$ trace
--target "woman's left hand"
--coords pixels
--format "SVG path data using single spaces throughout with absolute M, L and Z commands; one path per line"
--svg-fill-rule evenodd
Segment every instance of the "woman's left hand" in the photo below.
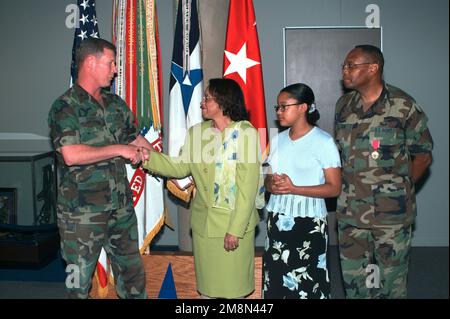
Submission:
M 227 251 L 232 251 L 236 250 L 239 246 L 239 238 L 236 236 L 226 233 L 224 240 L 224 249 Z

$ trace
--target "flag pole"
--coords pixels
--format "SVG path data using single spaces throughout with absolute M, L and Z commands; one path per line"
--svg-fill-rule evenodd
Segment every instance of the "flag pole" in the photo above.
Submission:
M 200 104 L 203 93 L 202 56 L 201 40 L 198 17 L 197 0 L 181 0 L 176 2 L 174 30 L 174 42 L 171 69 L 169 103 L 169 139 L 168 143 L 170 156 L 178 156 L 189 128 L 203 121 L 200 108 Z M 177 205 L 178 219 L 178 248 L 182 251 L 192 251 L 192 239 L 190 235 L 190 221 L 191 211 L 185 206 Z M 168 180 L 167 187 L 172 194 L 183 201 L 189 203 L 193 193 L 192 186 L 186 190 L 182 187 L 190 185 L 188 179 L 181 180 Z

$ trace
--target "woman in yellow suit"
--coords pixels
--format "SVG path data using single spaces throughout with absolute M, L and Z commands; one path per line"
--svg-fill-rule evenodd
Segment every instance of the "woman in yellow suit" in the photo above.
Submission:
M 151 152 L 149 160 L 144 163 L 143 167 L 157 174 L 177 179 L 192 175 L 197 191 L 193 200 L 191 222 L 197 289 L 204 297 L 217 298 L 242 298 L 254 292 L 254 250 L 255 228 L 259 221 L 257 209 L 263 207 L 263 192 L 258 131 L 247 121 L 248 116 L 244 103 L 243 93 L 235 81 L 228 79 L 211 79 L 201 103 L 202 115 L 205 121 L 190 128 L 179 156 L 175 158 L 161 153 Z

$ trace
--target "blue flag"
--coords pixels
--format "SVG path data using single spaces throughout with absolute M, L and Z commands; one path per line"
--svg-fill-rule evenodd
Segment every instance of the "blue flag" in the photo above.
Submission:
M 160 291 L 158 297 L 158 299 L 177 299 L 176 289 L 174 281 L 173 276 L 171 265 L 171 263 L 169 263 Z
M 79 20 L 77 26 L 75 30 L 73 46 L 72 51 L 71 74 L 71 85 L 76 81 L 77 75 L 77 68 L 75 62 L 75 54 L 78 47 L 82 40 L 92 37 L 97 38 L 99 37 L 99 33 L 95 7 L 95 0 L 77 0 L 77 3 L 79 15 Z

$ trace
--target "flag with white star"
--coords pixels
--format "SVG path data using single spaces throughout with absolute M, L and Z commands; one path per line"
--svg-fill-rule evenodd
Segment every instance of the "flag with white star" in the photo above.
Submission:
M 75 56 L 76 50 L 82 40 L 92 37 L 97 38 L 99 37 L 99 33 L 95 7 L 95 0 L 77 0 L 78 11 L 79 13 L 77 28 L 75 30 L 73 46 L 72 51 L 71 74 L 71 85 L 76 81 L 77 75 L 77 68 L 75 62 Z
M 268 152 L 268 140 L 264 90 L 261 60 L 255 15 L 252 0 L 230 0 L 226 40 L 224 55 L 224 77 L 235 80 L 240 86 L 244 94 L 246 106 L 252 125 L 259 130 L 263 158 L 265 158 Z

